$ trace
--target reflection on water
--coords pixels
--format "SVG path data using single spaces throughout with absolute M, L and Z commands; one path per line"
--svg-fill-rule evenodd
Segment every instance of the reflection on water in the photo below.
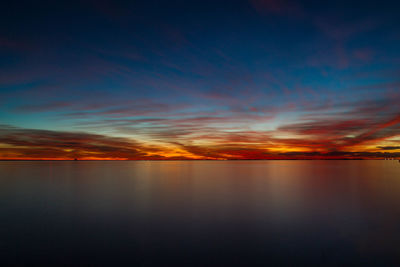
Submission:
M 9 263 L 90 264 L 186 265 L 252 265 L 257 263 L 284 264 L 351 264 L 380 265 L 400 263 L 400 164 L 394 161 L 159 161 L 141 161 L 137 162 L 0 162 L 0 257 Z

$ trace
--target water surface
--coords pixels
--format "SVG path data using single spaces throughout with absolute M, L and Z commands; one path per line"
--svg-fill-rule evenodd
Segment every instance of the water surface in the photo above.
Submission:
M 220 266 L 269 264 L 276 265 L 303 265 L 318 264 L 329 265 L 358 264 L 379 266 L 400 263 L 400 164 L 396 161 L 151 161 L 97 162 L 93 161 L 63 162 L 0 162 L 0 256 L 4 264 L 71 264 L 161 266 Z

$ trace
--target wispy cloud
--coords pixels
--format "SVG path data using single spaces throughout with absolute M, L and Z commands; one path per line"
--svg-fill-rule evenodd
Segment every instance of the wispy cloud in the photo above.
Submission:
M 42 130 L 25 129 L 4 125 L 0 127 L 0 158 L 7 159 L 71 159 L 75 158 L 86 159 L 154 159 L 165 157 L 155 153 L 160 150 L 151 146 L 146 147 L 133 140 L 123 138 L 111 137 L 93 134 Z

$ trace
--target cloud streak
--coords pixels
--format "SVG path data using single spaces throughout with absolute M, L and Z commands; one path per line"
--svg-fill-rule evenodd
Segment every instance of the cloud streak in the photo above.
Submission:
M 145 146 L 133 140 L 129 140 L 125 138 L 109 137 L 102 135 L 83 133 L 78 133 L 29 129 L 24 129 L 3 125 L 0 129 L 0 158 L 5 159 L 72 159 L 76 158 L 83 159 L 128 159 L 132 160 L 139 159 L 164 159 L 165 157 L 157 154 L 158 148 L 149 146 Z
M 306 136 L 302 136 L 295 138 L 278 138 L 273 131 L 267 132 L 248 131 L 236 132 L 229 132 L 216 130 L 211 134 L 204 134 L 189 138 L 184 137 L 189 133 L 168 131 L 164 135 L 160 133 L 157 137 L 158 141 L 150 144 L 144 140 L 135 140 L 128 138 L 114 137 L 103 135 L 79 132 L 70 132 L 26 129 L 4 125 L 0 126 L 0 159 L 76 159 L 118 160 L 207 159 L 229 160 L 246 159 L 295 159 L 374 158 L 399 157 L 398 146 L 377 146 L 372 150 L 365 149 L 360 151 L 351 148 L 366 142 L 365 136 L 355 137 L 350 140 L 344 137 L 337 139 L 331 137 L 338 133 L 335 131 L 326 137 L 310 138 Z M 397 135 L 386 133 L 382 136 L 375 136 L 367 141 L 372 142 Z M 284 131 L 300 131 L 303 135 L 305 126 L 285 127 Z M 306 130 L 306 135 L 320 133 L 320 131 L 315 132 Z M 343 128 L 347 134 L 348 127 L 345 123 Z M 382 129 L 380 124 L 377 128 Z

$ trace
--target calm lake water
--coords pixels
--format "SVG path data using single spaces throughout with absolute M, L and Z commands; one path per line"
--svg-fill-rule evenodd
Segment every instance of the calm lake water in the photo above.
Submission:
M 0 162 L 0 262 L 10 264 L 69 264 L 157 266 L 231 266 L 236 265 L 251 266 L 259 264 L 282 265 L 344 265 L 356 264 L 383 266 L 400 264 L 400 164 L 396 161 L 192 161 L 44 162 Z

